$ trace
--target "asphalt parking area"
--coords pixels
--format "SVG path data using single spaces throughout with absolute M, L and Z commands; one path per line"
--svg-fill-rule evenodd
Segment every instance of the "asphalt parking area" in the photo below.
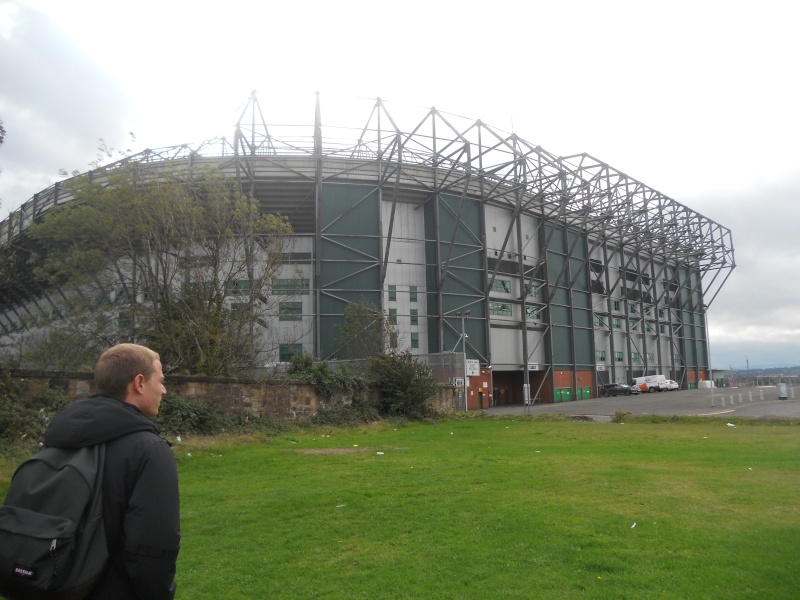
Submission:
M 677 415 L 759 417 L 800 418 L 800 387 L 788 390 L 788 399 L 778 399 L 777 387 L 754 387 L 750 388 L 724 388 L 712 390 L 708 389 L 684 390 L 590 399 L 556 403 L 536 404 L 530 406 L 512 405 L 486 409 L 487 414 L 566 414 L 591 417 L 595 420 L 608 420 L 619 409 L 638 415 Z

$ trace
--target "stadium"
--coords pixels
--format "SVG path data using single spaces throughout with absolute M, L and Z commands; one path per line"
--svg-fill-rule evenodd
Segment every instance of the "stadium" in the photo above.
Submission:
M 290 320 L 276 315 L 270 329 L 286 340 L 269 360 L 277 364 L 304 350 L 320 360 L 335 359 L 333 336 L 348 304 L 367 301 L 380 306 L 401 334 L 391 343 L 433 364 L 439 357 L 456 355 L 460 361 L 450 382 L 463 387 L 469 409 L 516 403 L 563 401 L 597 396 L 597 386 L 648 374 L 663 374 L 690 389 L 709 376 L 707 311 L 735 266 L 730 230 L 586 153 L 560 157 L 515 135 L 430 108 L 408 132 L 401 131 L 382 100 L 376 100 L 360 129 L 323 126 L 318 97 L 313 124 L 302 126 L 267 125 L 254 92 L 237 123 L 233 138 L 145 151 L 126 158 L 156 172 L 165 168 L 211 168 L 234 178 L 241 191 L 256 198 L 262 211 L 287 216 L 293 228 L 293 249 L 284 258 L 287 269 L 301 274 L 303 285 L 291 299 Z M 58 301 L 54 292 L 0 285 L 0 324 L 6 344 L 23 332 L 26 313 L 50 312 Z M 22 239 L 27 227 L 72 200 L 64 181 L 41 191 L 0 224 L 0 247 Z

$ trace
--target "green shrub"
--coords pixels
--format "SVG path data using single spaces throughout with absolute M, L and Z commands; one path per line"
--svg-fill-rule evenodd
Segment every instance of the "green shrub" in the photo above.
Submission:
M 43 442 L 44 432 L 51 419 L 70 399 L 60 390 L 53 389 L 29 398 L 23 397 L 23 383 L 13 379 L 6 373 L 0 373 L 0 452 L 10 455 L 34 450 Z
M 409 352 L 371 357 L 370 374 L 373 384 L 380 393 L 378 409 L 382 416 L 393 417 L 401 416 L 411 419 L 426 419 L 436 415 L 427 400 L 436 393 L 438 387 L 428 366 L 418 362 Z
M 321 409 L 317 411 L 316 415 L 308 419 L 310 423 L 316 425 L 329 425 L 339 427 L 350 427 L 374 422 L 380 420 L 380 414 L 375 406 L 367 401 L 355 399 L 351 404 L 328 409 Z
M 213 435 L 221 432 L 226 425 L 235 423 L 234 419 L 226 415 L 220 406 L 214 403 L 207 402 L 199 403 L 187 400 L 170 391 L 162 400 L 158 414 L 154 420 L 163 433 L 173 435 Z
M 292 356 L 290 367 L 287 373 L 312 385 L 318 395 L 329 398 L 338 393 L 346 393 L 355 394 L 366 389 L 368 385 L 367 380 L 352 373 L 343 366 L 332 371 L 326 362 L 315 363 L 312 356 L 306 352 Z

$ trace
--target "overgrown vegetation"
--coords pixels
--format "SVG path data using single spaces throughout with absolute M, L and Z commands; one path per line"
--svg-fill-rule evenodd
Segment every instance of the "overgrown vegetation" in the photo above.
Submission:
M 8 373 L 0 371 L 0 454 L 15 456 L 29 453 L 38 448 L 43 439 L 45 428 L 52 418 L 69 400 L 65 394 L 57 390 L 50 390 L 27 399 L 22 392 L 22 383 L 9 377 Z

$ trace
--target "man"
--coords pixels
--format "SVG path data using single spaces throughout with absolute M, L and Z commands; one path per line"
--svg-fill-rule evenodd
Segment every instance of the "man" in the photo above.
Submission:
M 158 413 L 161 400 L 166 393 L 160 356 L 148 348 L 133 344 L 120 344 L 109 349 L 101 355 L 95 368 L 95 382 L 98 395 L 70 403 L 57 414 L 45 432 L 44 444 L 49 447 L 78 448 L 106 442 L 103 490 L 104 521 L 110 558 L 105 576 L 88 598 L 115 600 L 133 599 L 148 600 L 172 599 L 175 593 L 174 579 L 180 539 L 179 498 L 176 462 L 168 443 L 159 436 L 159 429 L 148 419 Z

